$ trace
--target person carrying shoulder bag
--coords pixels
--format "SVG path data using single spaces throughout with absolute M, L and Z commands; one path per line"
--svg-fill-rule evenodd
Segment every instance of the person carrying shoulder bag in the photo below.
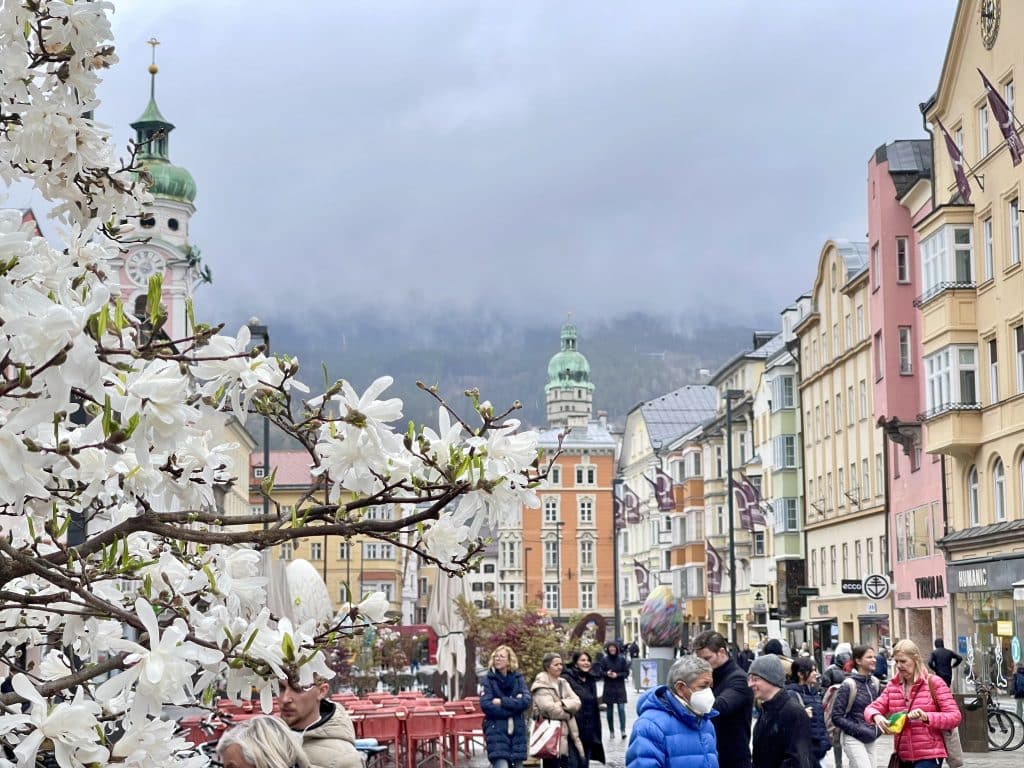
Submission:
M 566 725 L 562 729 L 558 759 L 546 758 L 542 760 L 543 768 L 577 768 L 583 751 L 575 716 L 583 704 L 567 681 L 562 678 L 563 662 L 560 655 L 555 653 L 548 653 L 543 657 L 542 664 L 543 670 L 536 677 L 531 687 L 534 714 L 538 717 L 560 721 Z
M 962 765 L 962 756 L 950 755 L 946 745 L 947 739 L 958 747 L 959 740 L 955 730 L 960 723 L 962 716 L 945 682 L 936 675 L 930 674 L 923 662 L 918 647 L 912 641 L 902 640 L 893 648 L 893 659 L 897 672 L 875 700 L 865 709 L 864 720 L 875 725 L 883 734 L 898 733 L 895 743 L 895 754 L 902 765 L 908 768 L 937 768 L 943 760 L 949 758 L 951 768 Z M 889 718 L 894 714 L 906 715 L 901 730 L 895 730 Z

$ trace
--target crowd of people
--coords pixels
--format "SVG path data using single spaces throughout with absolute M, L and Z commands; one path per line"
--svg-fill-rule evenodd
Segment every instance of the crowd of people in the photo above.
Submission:
M 744 659 L 719 632 L 706 631 L 694 638 L 688 650 L 671 665 L 666 682 L 640 695 L 626 751 L 626 768 L 840 768 L 873 768 L 877 761 L 875 746 L 880 734 L 894 734 L 894 749 L 904 768 L 939 768 L 948 755 L 944 733 L 956 728 L 961 718 L 946 677 L 956 661 L 939 641 L 926 662 L 913 641 L 899 641 L 889 654 L 866 645 L 836 647 L 831 663 L 822 671 L 803 647 L 791 658 L 778 640 L 765 642 L 753 659 Z M 528 758 L 532 720 L 539 719 L 560 723 L 558 745 L 542 760 L 543 768 L 590 768 L 591 761 L 605 763 L 605 738 L 626 738 L 626 682 L 630 675 L 630 647 L 611 641 L 596 658 L 583 649 L 565 657 L 552 651 L 543 657 L 541 670 L 530 683 L 521 674 L 515 650 L 505 645 L 493 649 L 480 687 L 487 756 L 492 768 L 519 768 Z M 328 682 L 318 680 L 309 689 L 282 682 L 280 717 L 255 717 L 227 731 L 216 749 L 224 768 L 362 768 L 352 723 L 343 709 L 330 701 Z

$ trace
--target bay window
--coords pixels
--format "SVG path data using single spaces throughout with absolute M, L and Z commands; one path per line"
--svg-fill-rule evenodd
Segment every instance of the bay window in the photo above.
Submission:
M 977 360 L 977 349 L 973 346 L 964 346 L 952 345 L 943 348 L 925 358 L 926 394 L 927 414 L 934 415 L 950 410 L 978 407 Z
M 974 287 L 972 230 L 969 226 L 946 225 L 921 242 L 921 269 L 923 288 L 923 298 L 926 299 L 950 287 Z

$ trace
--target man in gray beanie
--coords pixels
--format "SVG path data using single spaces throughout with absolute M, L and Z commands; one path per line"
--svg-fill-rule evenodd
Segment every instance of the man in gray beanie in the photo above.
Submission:
M 810 733 L 810 719 L 798 701 L 783 690 L 786 682 L 781 660 L 773 654 L 765 654 L 754 659 L 748 672 L 748 684 L 762 709 L 754 728 L 752 760 L 753 768 L 813 768 L 813 761 Z

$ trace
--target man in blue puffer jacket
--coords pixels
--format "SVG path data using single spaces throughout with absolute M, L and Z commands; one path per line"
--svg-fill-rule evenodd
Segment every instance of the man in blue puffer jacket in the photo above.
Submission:
M 711 689 L 712 671 L 709 663 L 692 654 L 677 659 L 669 671 L 667 685 L 662 685 L 642 695 L 637 704 L 638 718 L 633 725 L 626 755 L 626 768 L 719 768 L 715 731 L 710 720 L 718 714 L 713 708 L 715 697 Z

